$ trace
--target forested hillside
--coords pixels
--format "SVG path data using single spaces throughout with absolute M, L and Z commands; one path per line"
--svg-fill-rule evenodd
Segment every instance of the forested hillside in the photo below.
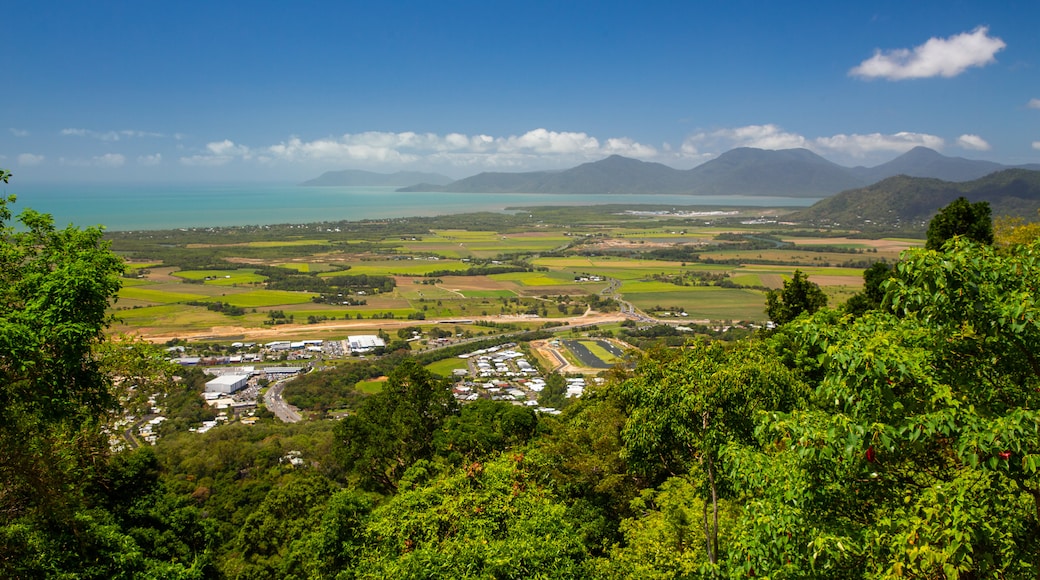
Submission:
M 217 427 L 203 434 L 172 429 L 156 446 L 114 452 L 108 444 L 115 409 L 147 391 L 166 398 L 193 394 L 201 388 L 188 374 L 177 380 L 147 346 L 104 337 L 104 303 L 118 290 L 121 263 L 101 240 L 100 230 L 55 229 L 46 217 L 27 211 L 15 230 L 8 203 L 0 202 L 0 300 L 0 514 L 0 578 L 594 578 L 757 577 L 792 578 L 1037 578 L 1040 568 L 1040 369 L 1035 345 L 1040 344 L 1040 240 L 986 245 L 956 235 L 937 250 L 910 249 L 895 266 L 869 274 L 869 295 L 856 309 L 786 308 L 791 318 L 774 331 L 729 344 L 693 340 L 678 348 L 650 347 L 630 366 L 618 366 L 557 417 L 494 401 L 457 405 L 444 383 L 413 359 L 392 369 L 381 392 L 363 399 L 345 419 Z M 792 283 L 773 300 L 790 307 L 812 288 Z
M 846 227 L 881 227 L 909 230 L 922 230 L 939 209 L 961 196 L 975 202 L 988 202 L 994 215 L 1011 216 L 1034 219 L 1040 209 L 1040 171 L 1021 169 L 1006 169 L 972 181 L 960 183 L 928 178 L 901 176 L 891 177 L 868 187 L 846 191 L 818 202 L 808 209 L 791 214 L 788 220 L 828 226 L 839 225 Z

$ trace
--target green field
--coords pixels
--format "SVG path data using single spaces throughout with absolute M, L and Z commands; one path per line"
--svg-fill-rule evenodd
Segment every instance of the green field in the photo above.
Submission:
M 612 354 L 600 345 L 599 341 L 593 340 L 580 340 L 579 343 L 586 347 L 590 352 L 605 363 L 612 364 L 620 362 L 619 358 Z
M 682 291 L 670 292 L 648 292 L 624 293 L 625 298 L 638 308 L 648 311 L 658 307 L 666 309 L 682 308 L 692 320 L 764 320 L 765 293 L 757 290 L 710 287 L 677 287 Z
M 317 295 L 311 293 L 274 290 L 253 290 L 244 293 L 231 295 L 213 299 L 244 308 L 254 308 L 307 303 L 311 302 L 311 298 Z
M 483 317 L 536 327 L 549 318 L 573 315 L 608 290 L 642 310 L 663 318 L 685 311 L 690 320 L 764 320 L 764 291 L 750 288 L 779 288 L 799 268 L 822 287 L 836 307 L 862 286 L 862 268 L 843 266 L 887 256 L 920 240 L 867 240 L 776 234 L 777 226 L 745 226 L 735 217 L 727 224 L 703 225 L 704 220 L 621 213 L 593 207 L 530 209 L 532 221 L 496 229 L 487 225 L 509 221 L 501 216 L 476 218 L 474 232 L 451 227 L 426 227 L 413 220 L 375 222 L 301 235 L 299 230 L 198 234 L 176 232 L 160 239 L 144 235 L 120 252 L 136 260 L 127 268 L 144 272 L 141 278 L 127 278 L 111 311 L 121 317 L 118 329 L 170 333 L 188 329 L 233 326 L 262 330 L 271 310 L 280 310 L 310 331 L 321 332 L 323 320 L 363 320 L 377 328 L 383 320 L 426 322 Z M 342 275 L 393 276 L 397 285 L 392 292 L 362 296 L 365 305 L 314 304 L 311 293 L 268 290 L 260 267 L 277 266 L 323 277 Z M 757 232 L 793 242 L 797 246 L 762 250 L 736 250 L 731 243 L 715 240 L 723 232 Z M 483 265 L 481 258 L 538 270 L 466 277 L 446 274 Z M 661 260 L 658 250 L 687 248 L 674 255 L 711 257 L 727 263 Z M 186 302 L 221 302 L 245 309 L 245 314 L 232 317 Z M 675 285 L 668 279 L 683 279 L 692 283 L 716 283 L 720 277 L 745 288 Z M 813 244 L 861 250 L 856 253 L 807 251 Z M 178 264 L 214 264 L 208 269 L 178 269 Z M 583 276 L 600 276 L 601 282 L 576 282 Z M 702 273 L 708 282 L 692 281 Z
M 173 273 L 173 276 L 190 280 L 204 280 L 206 284 L 222 286 L 232 286 L 240 284 L 252 284 L 264 282 L 266 277 L 256 274 L 254 269 L 240 269 L 236 270 L 208 270 L 178 271 Z
M 461 293 L 467 298 L 500 298 L 505 297 L 507 298 L 516 296 L 516 293 L 510 290 L 466 290 Z
M 465 360 L 455 357 L 451 357 L 426 365 L 425 368 L 435 375 L 443 377 L 450 377 L 455 369 L 465 369 L 469 367 Z
M 432 272 L 443 270 L 467 270 L 471 266 L 467 263 L 454 260 L 388 260 L 384 261 L 349 262 L 350 269 L 344 272 L 326 272 L 319 275 L 323 276 L 350 275 L 380 275 L 423 276 Z
M 205 300 L 209 296 L 182 292 L 176 292 L 160 289 L 149 286 L 134 286 L 128 287 L 124 286 L 118 293 L 120 299 L 125 298 L 154 303 L 163 304 L 168 304 L 198 300 Z

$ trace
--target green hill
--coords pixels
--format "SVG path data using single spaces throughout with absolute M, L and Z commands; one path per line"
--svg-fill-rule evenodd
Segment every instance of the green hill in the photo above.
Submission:
M 973 202 L 989 201 L 994 216 L 1008 215 L 1034 219 L 1040 209 L 1040 171 L 1020 169 L 1006 169 L 969 182 L 952 182 L 929 178 L 899 176 L 888 178 L 867 187 L 845 191 L 815 204 L 806 210 L 789 215 L 790 220 L 825 226 L 860 227 L 868 226 L 904 229 L 923 229 L 939 209 L 961 196 Z

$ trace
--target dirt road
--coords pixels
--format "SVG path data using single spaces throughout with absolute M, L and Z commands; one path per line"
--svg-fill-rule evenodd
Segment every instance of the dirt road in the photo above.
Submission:
M 432 319 L 421 321 L 403 319 L 381 320 L 352 320 L 330 321 L 314 324 L 292 324 L 264 327 L 216 326 L 207 331 L 150 334 L 146 332 L 137 333 L 140 337 L 154 343 L 161 343 L 177 338 L 195 342 L 236 340 L 258 342 L 268 342 L 306 335 L 329 334 L 346 334 L 352 331 L 382 329 L 389 331 L 410 326 L 440 322 L 450 323 L 458 318 L 440 320 Z M 561 324 L 580 325 L 603 324 L 625 320 L 626 316 L 617 312 L 606 313 L 588 312 L 580 316 L 561 318 L 522 318 L 506 316 L 478 317 L 472 319 L 499 323 L 522 322 L 551 322 Z

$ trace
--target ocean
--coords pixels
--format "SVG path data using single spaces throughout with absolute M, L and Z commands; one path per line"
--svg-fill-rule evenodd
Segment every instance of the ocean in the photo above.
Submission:
M 80 227 L 102 225 L 111 231 L 153 230 L 178 228 L 276 224 L 444 215 L 480 211 L 501 212 L 510 207 L 535 206 L 568 206 L 618 204 L 639 204 L 676 206 L 788 206 L 807 207 L 820 199 L 752 196 L 709 196 L 622 194 L 516 194 L 396 192 L 394 187 L 306 187 L 288 184 L 210 185 L 185 184 L 163 185 L 128 185 L 11 183 L 7 185 L 0 184 L 0 195 L 17 194 L 17 203 L 11 207 L 16 216 L 24 207 L 51 214 L 59 228 L 72 223 Z

